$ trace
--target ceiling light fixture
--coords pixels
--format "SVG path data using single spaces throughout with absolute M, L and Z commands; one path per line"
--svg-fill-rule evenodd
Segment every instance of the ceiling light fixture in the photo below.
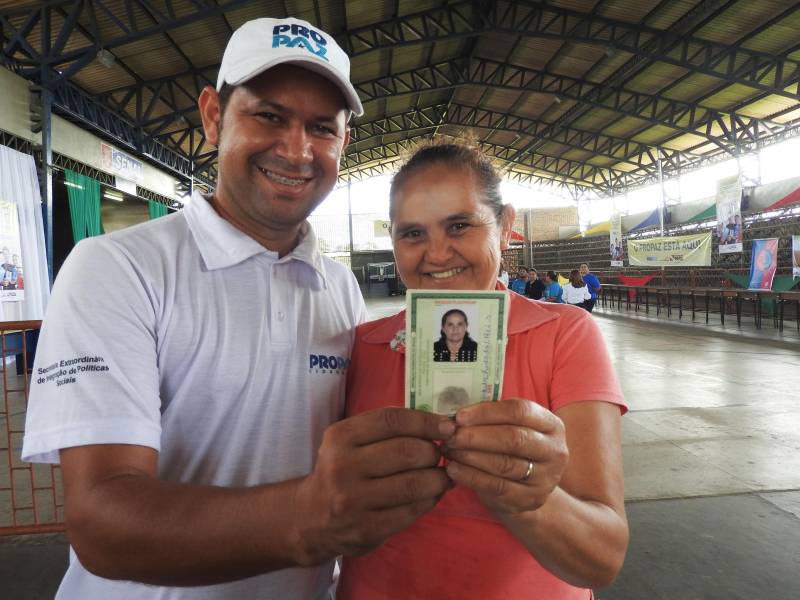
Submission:
M 558 94 L 554 95 L 554 101 L 556 104 L 560 104 L 564 101 L 563 100 Z
M 101 48 L 97 53 L 97 58 L 100 63 L 107 68 L 111 68 L 115 64 L 116 58 L 114 54 L 108 50 Z
M 106 190 L 102 196 L 106 198 L 117 202 L 123 202 L 124 198 L 121 194 Z

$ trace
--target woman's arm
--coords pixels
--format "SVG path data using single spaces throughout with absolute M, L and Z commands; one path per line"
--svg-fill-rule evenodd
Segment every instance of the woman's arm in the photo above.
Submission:
M 624 509 L 619 406 L 605 402 L 574 402 L 560 409 L 557 416 L 531 401 L 512 400 L 464 408 L 457 415 L 458 432 L 446 444 L 446 455 L 451 461 L 447 472 L 455 481 L 476 491 L 482 501 L 505 525 L 543 566 L 567 582 L 580 587 L 602 587 L 613 581 L 622 566 L 628 543 L 628 529 Z M 526 481 L 528 459 L 534 459 L 533 473 Z

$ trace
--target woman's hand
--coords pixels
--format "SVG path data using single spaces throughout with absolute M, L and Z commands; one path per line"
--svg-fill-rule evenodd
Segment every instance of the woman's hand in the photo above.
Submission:
M 543 505 L 561 480 L 569 458 L 564 425 L 559 417 L 532 401 L 521 399 L 514 399 L 498 402 L 486 402 L 460 409 L 456 415 L 457 430 L 442 449 L 450 462 L 446 471 L 453 481 L 475 491 L 483 503 L 493 512 L 514 514 L 537 509 Z

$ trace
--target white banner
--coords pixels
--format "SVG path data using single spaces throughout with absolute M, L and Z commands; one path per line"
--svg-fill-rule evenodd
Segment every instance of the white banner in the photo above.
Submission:
M 743 226 L 741 214 L 741 205 L 742 189 L 739 176 L 719 180 L 717 188 L 716 201 L 717 230 L 719 241 L 719 253 L 743 252 Z
M 610 221 L 610 253 L 611 259 L 610 264 L 615 267 L 619 267 L 623 266 L 623 251 L 622 232 L 621 225 L 622 221 L 621 214 L 617 212 L 612 215 Z

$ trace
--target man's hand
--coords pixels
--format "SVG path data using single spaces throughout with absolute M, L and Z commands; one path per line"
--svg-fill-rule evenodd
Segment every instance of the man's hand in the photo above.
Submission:
M 461 409 L 456 415 L 457 430 L 443 448 L 445 457 L 450 459 L 446 472 L 454 481 L 475 491 L 486 506 L 497 514 L 507 513 L 513 514 L 537 509 L 542 506 L 561 480 L 569 458 L 563 422 L 559 417 L 532 401 L 520 399 L 497 402 L 486 402 Z
M 448 439 L 456 429 L 452 420 L 438 415 L 405 409 L 387 408 L 372 411 L 341 421 L 329 427 L 325 432 L 314 471 L 301 482 L 296 497 L 299 546 L 304 554 L 297 559 L 300 564 L 313 564 L 337 554 L 353 555 L 362 554 L 376 547 L 392 535 L 408 527 L 420 516 L 431 509 L 451 484 L 443 468 L 436 467 L 442 454 L 434 441 Z

